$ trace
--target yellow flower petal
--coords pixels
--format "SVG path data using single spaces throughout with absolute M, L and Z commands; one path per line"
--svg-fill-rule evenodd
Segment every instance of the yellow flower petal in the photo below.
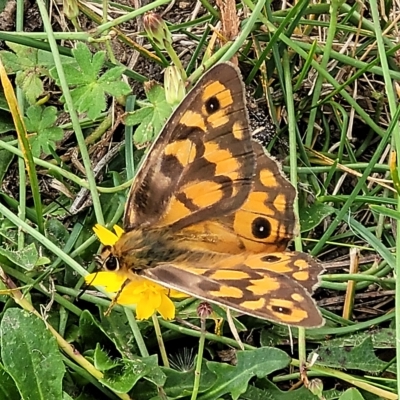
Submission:
M 124 305 L 128 305 L 137 304 L 141 301 L 142 297 L 143 293 L 142 295 L 143 290 L 139 291 L 136 288 L 138 283 L 134 281 L 127 284 L 122 291 L 119 296 L 117 303 Z
M 160 314 L 165 320 L 169 320 L 174 319 L 175 315 L 175 306 L 173 302 L 171 301 L 169 297 L 164 294 L 164 295 L 161 296 L 161 303 L 157 310 Z
M 122 274 L 118 274 L 114 272 L 108 271 L 104 271 L 102 272 L 98 272 L 90 274 L 85 277 L 85 282 L 90 285 L 97 286 L 104 286 L 107 292 L 115 292 L 119 291 L 121 287 L 127 278 Z
M 117 225 L 114 225 L 113 228 L 118 238 L 119 238 L 123 235 L 124 231 L 122 228 Z
M 161 304 L 161 293 L 149 290 L 144 293 L 141 300 L 137 304 L 136 311 L 136 315 L 137 319 L 141 320 L 150 318 Z
M 98 224 L 96 224 L 93 228 L 94 231 L 96 235 L 99 239 L 102 244 L 112 246 L 118 241 L 119 237 L 115 234 L 103 226 Z

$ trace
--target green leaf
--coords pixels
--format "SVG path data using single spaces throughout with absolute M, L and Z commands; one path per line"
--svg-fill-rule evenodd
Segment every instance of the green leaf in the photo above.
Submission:
M 126 322 L 126 315 L 118 312 L 112 312 L 111 314 L 105 317 L 103 315 L 101 322 L 101 326 L 107 334 L 109 338 L 114 344 L 124 358 L 132 359 L 133 356 L 138 353 L 138 348 L 136 342 L 132 336 L 132 332 L 129 326 Z
M 139 125 L 145 118 L 152 117 L 151 114 L 154 112 L 153 107 L 148 106 L 150 107 L 144 107 L 134 111 L 128 114 L 125 119 L 125 125 L 130 126 Z
M 104 348 L 109 348 L 112 343 L 109 338 L 102 326 L 92 315 L 89 311 L 85 310 L 80 314 L 79 325 L 79 335 L 82 341 L 85 345 L 85 349 L 95 349 L 98 344 Z
M 160 368 L 166 377 L 166 381 L 162 386 L 169 399 L 176 399 L 191 395 L 194 383 L 194 370 L 183 372 L 174 370 L 167 368 Z M 135 400 L 146 400 L 156 398 L 158 394 L 157 387 L 149 382 L 141 380 L 135 386 Z M 214 384 L 216 377 L 206 366 L 204 362 L 203 364 L 199 387 L 199 393 L 202 393 L 208 389 Z M 148 381 L 149 376 L 145 377 Z
M 13 378 L 19 390 L 21 398 L 25 400 L 39 400 L 58 399 L 62 398 L 62 382 L 65 372 L 65 368 L 55 339 L 50 333 L 43 322 L 35 316 L 23 310 L 16 308 L 10 308 L 6 310 L 0 326 L 1 350 L 1 354 L 5 369 Z
M 108 354 L 104 351 L 102 350 L 100 345 L 98 344 L 97 343 L 94 355 L 94 364 L 96 368 L 97 369 L 103 372 L 106 371 L 110 370 L 116 367 L 119 364 L 114 360 L 112 360 Z
M 21 88 L 25 95 L 30 105 L 31 104 L 35 104 L 37 100 L 44 92 L 44 88 L 43 83 L 41 79 L 41 74 L 37 73 L 33 73 L 28 70 L 24 71 L 18 71 L 16 77 L 16 81 L 17 85 Z
M 121 81 L 121 76 L 125 68 L 123 67 L 114 67 L 99 77 L 101 70 L 104 66 L 105 58 L 105 52 L 101 51 L 97 52 L 93 55 L 84 43 L 78 43 L 77 48 L 72 51 L 77 65 L 66 65 L 64 70 L 68 84 L 76 87 L 71 90 L 71 94 L 74 105 L 79 113 L 86 113 L 89 118 L 94 120 L 100 116 L 101 112 L 105 110 L 107 105 L 106 100 L 106 94 L 117 96 L 122 96 L 130 93 L 131 89 L 126 83 Z M 59 78 L 56 69 L 54 68 L 49 72 L 59 85 Z
M 16 386 L 14 381 L 10 375 L 4 369 L 3 365 L 1 363 L 0 365 L 0 399 L 5 400 L 12 400 L 17 399 L 20 397 Z
M 267 379 L 264 379 L 257 381 L 257 387 L 250 385 L 244 394 L 239 397 L 244 400 L 321 400 L 318 396 L 312 394 L 307 388 L 303 386 L 295 390 L 283 391 L 277 387 L 277 386 Z
M 36 133 L 29 139 L 32 147 L 32 152 L 34 156 L 39 157 L 42 151 L 47 154 L 51 154 L 51 150 L 56 148 L 55 142 L 63 138 L 63 130 L 55 125 L 57 118 L 57 109 L 54 107 L 43 107 L 35 105 L 30 107 L 26 110 L 25 124 L 28 132 L 31 133 Z
M 50 52 L 45 51 L 22 45 L 10 42 L 6 42 L 8 46 L 14 52 L 6 51 L 0 51 L 0 57 L 3 62 L 8 73 L 16 73 L 16 83 L 23 91 L 29 103 L 32 104 L 36 103 L 38 97 L 42 95 L 44 91 L 42 79 L 46 76 L 49 76 L 49 68 L 54 66 L 54 61 Z M 62 56 L 63 63 L 66 65 L 75 61 L 73 58 Z
M 0 185 L 1 185 L 10 165 L 14 157 L 12 153 L 5 149 L 0 149 Z M 1 138 L 2 141 L 7 142 L 12 140 L 15 138 L 12 136 L 5 136 Z M 1 120 L 1 118 L 2 113 L 0 110 L 0 120 Z M 0 122 L 0 130 L 1 128 L 1 121 Z
M 8 111 L 0 110 L 0 134 L 2 134 L 7 133 L 11 131 L 15 131 L 15 127 L 12 118 L 11 114 Z M 0 140 L 5 140 L 4 137 Z
M 4 256 L 13 263 L 19 266 L 27 271 L 33 270 L 38 264 L 39 256 L 38 252 L 34 243 L 30 243 L 32 244 L 27 245 L 20 250 L 12 251 L 6 249 L 0 246 L 0 254 Z
M 233 399 L 237 400 L 241 394 L 246 392 L 250 380 L 255 376 L 261 378 L 277 370 L 285 368 L 290 362 L 290 358 L 284 351 L 270 347 L 264 347 L 253 350 L 237 352 L 237 365 L 235 366 L 213 362 L 207 362 L 207 367 L 217 375 L 217 379 L 213 386 L 203 395 L 199 397 L 199 400 L 214 400 L 226 394 L 230 393 Z
M 151 104 L 133 112 L 125 121 L 126 125 L 139 125 L 134 134 L 134 141 L 137 146 L 140 146 L 149 142 L 159 133 L 172 112 L 172 106 L 166 101 L 165 92 L 159 85 L 154 85 L 146 94 Z
M 335 208 L 326 204 L 317 202 L 308 207 L 300 209 L 300 220 L 301 232 L 307 232 L 313 229 L 317 226 L 328 216 L 335 212 Z
M 374 205 L 370 205 L 371 210 L 386 216 L 393 218 L 397 220 L 400 220 L 400 212 L 389 208 L 384 206 Z
M 355 388 L 351 388 L 347 390 L 339 397 L 339 400 L 364 400 L 364 398 L 359 391 Z
M 160 386 L 164 384 L 166 378 L 158 364 L 158 357 L 155 355 L 147 357 L 136 357 L 135 359 L 127 360 L 123 360 L 125 365 L 121 365 L 109 370 L 105 371 L 104 378 L 99 381 L 107 387 L 119 393 L 128 393 L 136 384 L 141 378 L 150 377 L 150 381 L 155 381 Z
M 318 364 L 322 366 L 327 366 L 332 368 L 349 369 L 363 371 L 371 374 L 380 372 L 387 367 L 387 363 L 384 362 L 377 357 L 376 357 L 372 340 L 369 336 L 357 346 L 345 346 L 331 345 L 329 341 L 315 352 L 318 354 Z M 388 371 L 394 370 L 392 371 L 395 372 L 395 365 L 389 366 Z

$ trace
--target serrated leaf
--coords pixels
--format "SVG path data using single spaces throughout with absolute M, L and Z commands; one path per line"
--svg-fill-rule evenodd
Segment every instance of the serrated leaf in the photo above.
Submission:
M 102 328 L 107 332 L 107 335 L 114 344 L 124 358 L 132 359 L 133 356 L 138 353 L 138 348 L 129 326 L 126 322 L 126 315 L 117 312 L 113 312 L 107 316 L 102 318 L 101 323 Z
M 4 248 L 0 247 L 0 254 L 4 256 L 13 263 L 28 271 L 33 270 L 37 264 L 39 257 L 38 252 L 34 243 L 27 245 L 20 250 L 12 251 L 8 250 Z
M 264 347 L 253 350 L 237 352 L 237 365 L 235 366 L 213 362 L 207 362 L 207 367 L 217 375 L 217 379 L 213 386 L 203 395 L 199 397 L 199 400 L 213 400 L 229 393 L 234 400 L 237 400 L 241 394 L 246 392 L 250 380 L 255 376 L 261 378 L 277 370 L 285 368 L 290 362 L 290 358 L 284 351 L 271 347 Z
M 44 92 L 44 88 L 43 83 L 41 79 L 41 75 L 35 72 L 29 71 L 23 71 L 22 73 L 18 72 L 16 76 L 16 82 L 18 86 L 20 86 L 26 97 L 30 105 L 31 104 L 35 104 L 37 100 Z
M 317 396 L 312 394 L 307 388 L 303 386 L 295 390 L 285 391 L 280 389 L 273 383 L 267 379 L 263 379 L 257 382 L 257 387 L 265 393 L 265 397 L 260 399 L 283 400 L 320 400 L 321 398 Z M 254 400 L 254 398 L 249 397 L 248 394 L 255 394 L 252 386 L 249 386 L 248 390 L 240 397 L 247 400 Z
M 104 378 L 100 380 L 102 384 L 116 392 L 121 393 L 128 393 L 136 384 L 140 379 L 148 376 L 152 376 L 154 380 L 155 373 L 154 369 L 158 371 L 158 376 L 163 378 L 158 378 L 159 382 L 158 384 L 161 385 L 165 382 L 165 376 L 158 365 L 158 357 L 155 355 L 148 357 L 137 357 L 131 360 L 124 360 L 124 366 L 117 367 L 105 372 Z
M 55 339 L 47 329 L 44 323 L 37 317 L 23 310 L 16 308 L 11 308 L 6 310 L 0 326 L 1 350 L 1 354 L 5 370 L 12 376 L 18 388 L 21 398 L 25 400 L 40 400 L 57 399 L 62 398 L 62 382 L 65 372 L 64 364 Z
M 172 112 L 172 107 L 166 100 L 164 90 L 159 85 L 155 85 L 146 93 L 150 103 L 150 105 L 134 112 L 127 118 L 126 123 L 128 125 L 134 125 L 140 123 L 134 134 L 134 143 L 139 146 L 149 142 L 159 133 Z
M 380 360 L 375 354 L 372 339 L 368 337 L 357 346 L 347 346 L 339 347 L 338 345 L 333 346 L 328 342 L 315 351 L 318 355 L 318 364 L 324 366 L 328 366 L 332 368 L 347 369 L 357 370 L 366 372 L 370 374 L 381 372 L 388 364 Z M 390 371 L 394 366 L 389 366 L 388 370 Z M 394 367 L 393 372 L 396 371 Z
M 188 396 L 192 393 L 194 382 L 194 370 L 183 372 L 174 370 L 167 368 L 160 368 L 166 377 L 165 383 L 162 386 L 169 399 L 176 399 Z M 156 398 L 158 394 L 157 387 L 149 382 L 141 380 L 135 386 L 135 400 L 146 400 Z M 215 374 L 210 371 L 203 362 L 199 386 L 199 393 L 202 393 L 211 387 L 214 383 L 216 379 Z
M 76 66 L 65 66 L 64 71 L 69 85 L 76 87 L 71 90 L 71 94 L 74 105 L 79 113 L 87 113 L 87 116 L 93 120 L 99 117 L 101 112 L 105 110 L 107 105 L 106 98 L 106 94 L 118 96 L 126 95 L 131 92 L 131 88 L 124 82 L 123 83 L 120 79 L 125 67 L 114 67 L 99 77 L 101 70 L 104 66 L 105 58 L 105 51 L 100 51 L 94 54 L 90 52 L 86 45 L 82 43 L 78 43 L 77 48 L 72 51 L 77 64 Z M 59 77 L 54 67 L 50 72 L 51 75 L 59 85 Z
M 364 398 L 359 391 L 355 388 L 351 388 L 347 390 L 339 397 L 339 400 L 364 400 Z
M 102 350 L 99 344 L 97 344 L 96 347 L 93 358 L 95 367 L 102 372 L 110 370 L 116 367 L 117 367 L 118 363 L 109 356 L 106 352 Z
M 92 315 L 89 311 L 83 310 L 80 316 L 79 321 L 79 335 L 82 341 L 85 345 L 85 349 L 95 349 L 98 344 L 103 348 L 109 348 L 112 343 L 102 326 Z
M 324 341 L 325 346 L 330 347 L 337 347 L 341 348 L 359 346 L 365 339 L 370 338 L 372 341 L 373 347 L 376 351 L 376 349 L 391 349 L 395 348 L 395 340 L 396 334 L 395 329 L 387 328 L 379 328 L 371 330 L 358 332 L 353 334 L 349 334 L 345 336 L 340 336 L 336 338 L 330 339 L 328 341 Z
M 153 108 L 151 107 L 144 107 L 129 113 L 128 114 L 125 118 L 125 125 L 130 126 L 139 125 L 143 120 L 144 119 L 150 117 L 151 119 L 151 115 L 153 112 Z
M 324 203 L 315 202 L 315 203 L 308 207 L 305 207 L 300 210 L 300 222 L 301 232 L 307 232 L 313 229 L 317 226 L 328 216 L 335 212 L 335 208 Z
M 30 133 L 36 133 L 30 137 L 30 141 L 33 155 L 39 157 L 42 151 L 46 154 L 51 154 L 51 150 L 56 148 L 55 142 L 63 138 L 63 130 L 55 125 L 57 118 L 57 110 L 54 106 L 48 107 L 43 107 L 35 105 L 30 107 L 26 110 L 26 116 L 24 119 L 27 130 Z

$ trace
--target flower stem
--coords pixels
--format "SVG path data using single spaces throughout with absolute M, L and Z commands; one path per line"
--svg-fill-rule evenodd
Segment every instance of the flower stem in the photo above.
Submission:
M 198 394 L 200 382 L 203 357 L 205 341 L 206 333 L 205 324 L 206 320 L 207 319 L 202 317 L 201 320 L 201 331 L 199 343 L 199 347 L 196 362 L 195 374 L 194 381 L 194 385 L 192 393 L 191 400 L 196 400 Z
M 139 349 L 140 353 L 142 357 L 146 357 L 150 355 L 149 354 L 144 341 L 136 320 L 131 310 L 124 308 L 127 319 L 134 336 L 137 345 Z
M 156 334 L 156 336 L 160 351 L 164 366 L 169 368 L 169 361 L 167 356 L 165 347 L 162 336 L 161 330 L 158 319 L 155 313 L 153 313 L 152 318 L 153 323 Z

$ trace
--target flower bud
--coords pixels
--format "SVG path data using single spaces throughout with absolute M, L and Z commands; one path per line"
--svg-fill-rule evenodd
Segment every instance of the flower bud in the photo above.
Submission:
M 171 106 L 175 106 L 181 102 L 185 95 L 185 87 L 184 82 L 180 73 L 177 67 L 173 66 L 166 67 L 166 70 L 164 76 L 164 80 L 165 94 L 166 100 Z
M 154 13 L 146 13 L 143 18 L 143 22 L 144 28 L 147 34 L 154 42 L 160 49 L 165 49 L 168 45 L 172 43 L 172 37 L 170 32 L 165 22 L 158 14 Z
M 204 319 L 209 317 L 211 315 L 212 311 L 212 309 L 209 303 L 207 302 L 202 302 L 198 305 L 197 309 L 197 313 L 199 317 Z
M 78 3 L 77 0 L 63 0 L 63 11 L 66 17 L 70 20 L 77 18 L 77 17 L 79 13 Z
M 316 396 L 320 397 L 322 396 L 323 388 L 323 383 L 321 379 L 315 378 L 316 379 L 312 379 L 309 383 L 308 388 L 312 394 L 316 395 Z

